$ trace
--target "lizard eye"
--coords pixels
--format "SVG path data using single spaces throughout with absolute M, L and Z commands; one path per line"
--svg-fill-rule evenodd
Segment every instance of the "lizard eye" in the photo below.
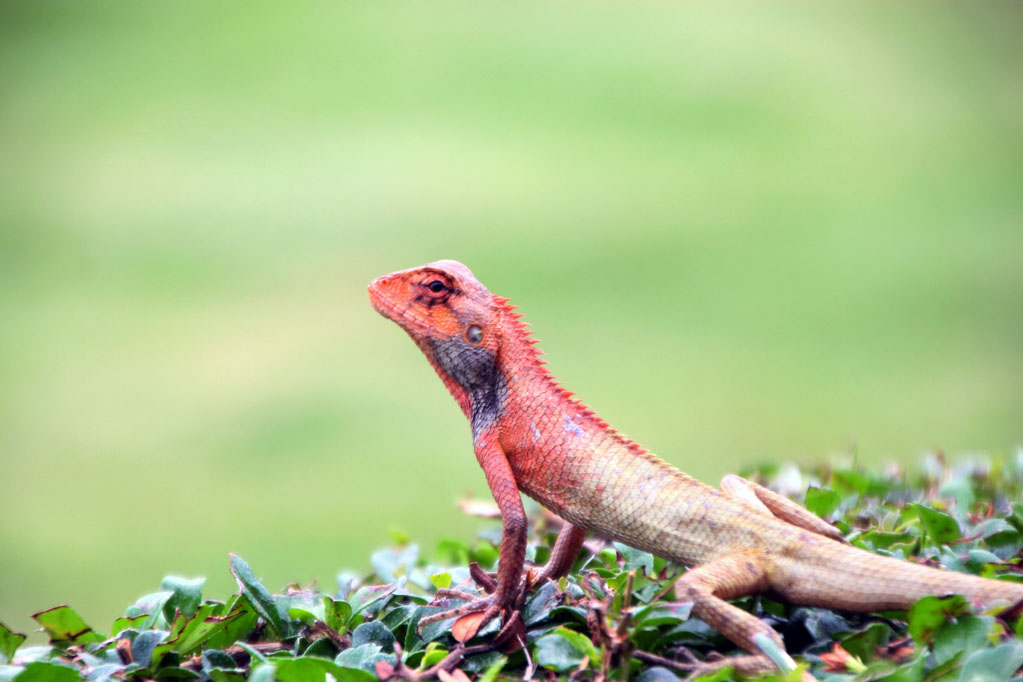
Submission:
M 451 291 L 451 287 L 442 279 L 436 278 L 424 282 L 422 286 L 428 291 L 430 295 L 436 298 L 440 298 Z
M 465 334 L 466 340 L 473 345 L 479 345 L 483 340 L 483 330 L 481 326 L 474 324 L 468 327 Z

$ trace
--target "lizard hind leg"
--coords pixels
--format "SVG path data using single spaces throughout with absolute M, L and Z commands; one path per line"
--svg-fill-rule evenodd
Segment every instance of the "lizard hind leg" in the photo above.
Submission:
M 695 615 L 750 654 L 708 662 L 691 662 L 693 674 L 707 674 L 731 665 L 743 676 L 759 675 L 780 669 L 786 672 L 795 668 L 795 662 L 785 652 L 783 640 L 774 630 L 751 614 L 724 600 L 764 591 L 769 584 L 768 568 L 762 556 L 757 551 L 745 551 L 719 558 L 690 570 L 676 583 L 675 592 L 677 600 L 692 602 Z
M 824 536 L 843 543 L 848 543 L 843 534 L 836 528 L 802 506 L 783 496 L 752 481 L 733 474 L 728 474 L 721 479 L 719 489 L 733 499 L 751 508 L 770 515 L 795 526 Z

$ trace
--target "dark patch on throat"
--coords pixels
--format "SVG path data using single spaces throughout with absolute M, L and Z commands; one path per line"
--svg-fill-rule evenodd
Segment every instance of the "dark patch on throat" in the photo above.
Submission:
M 507 380 L 498 368 L 496 357 L 484 349 L 470 344 L 462 338 L 439 339 L 427 337 L 424 341 L 431 356 L 446 375 L 466 391 L 470 401 L 470 420 L 474 437 L 494 424 L 501 415 L 507 395 Z

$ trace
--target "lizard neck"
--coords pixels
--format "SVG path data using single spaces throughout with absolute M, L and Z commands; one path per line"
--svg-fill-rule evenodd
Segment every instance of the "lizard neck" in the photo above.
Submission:
M 600 434 L 611 439 L 623 448 L 637 454 L 648 454 L 645 449 L 617 431 L 590 408 L 575 398 L 574 393 L 563 388 L 547 367 L 542 350 L 537 347 L 538 340 L 533 338 L 528 324 L 522 321 L 522 314 L 515 311 L 515 307 L 507 304 L 507 299 L 499 299 L 504 316 L 502 340 L 498 363 L 501 373 L 505 378 L 501 409 L 498 414 L 499 419 L 508 411 L 514 412 L 517 419 L 525 423 L 541 423 L 552 412 L 552 408 L 561 410 L 565 422 L 558 427 L 577 433 Z

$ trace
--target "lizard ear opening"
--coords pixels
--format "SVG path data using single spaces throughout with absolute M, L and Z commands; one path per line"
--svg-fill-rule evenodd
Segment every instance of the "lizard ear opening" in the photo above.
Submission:
M 477 345 L 481 344 L 484 336 L 482 327 L 476 324 L 472 324 L 467 327 L 465 334 L 465 338 L 470 344 Z

